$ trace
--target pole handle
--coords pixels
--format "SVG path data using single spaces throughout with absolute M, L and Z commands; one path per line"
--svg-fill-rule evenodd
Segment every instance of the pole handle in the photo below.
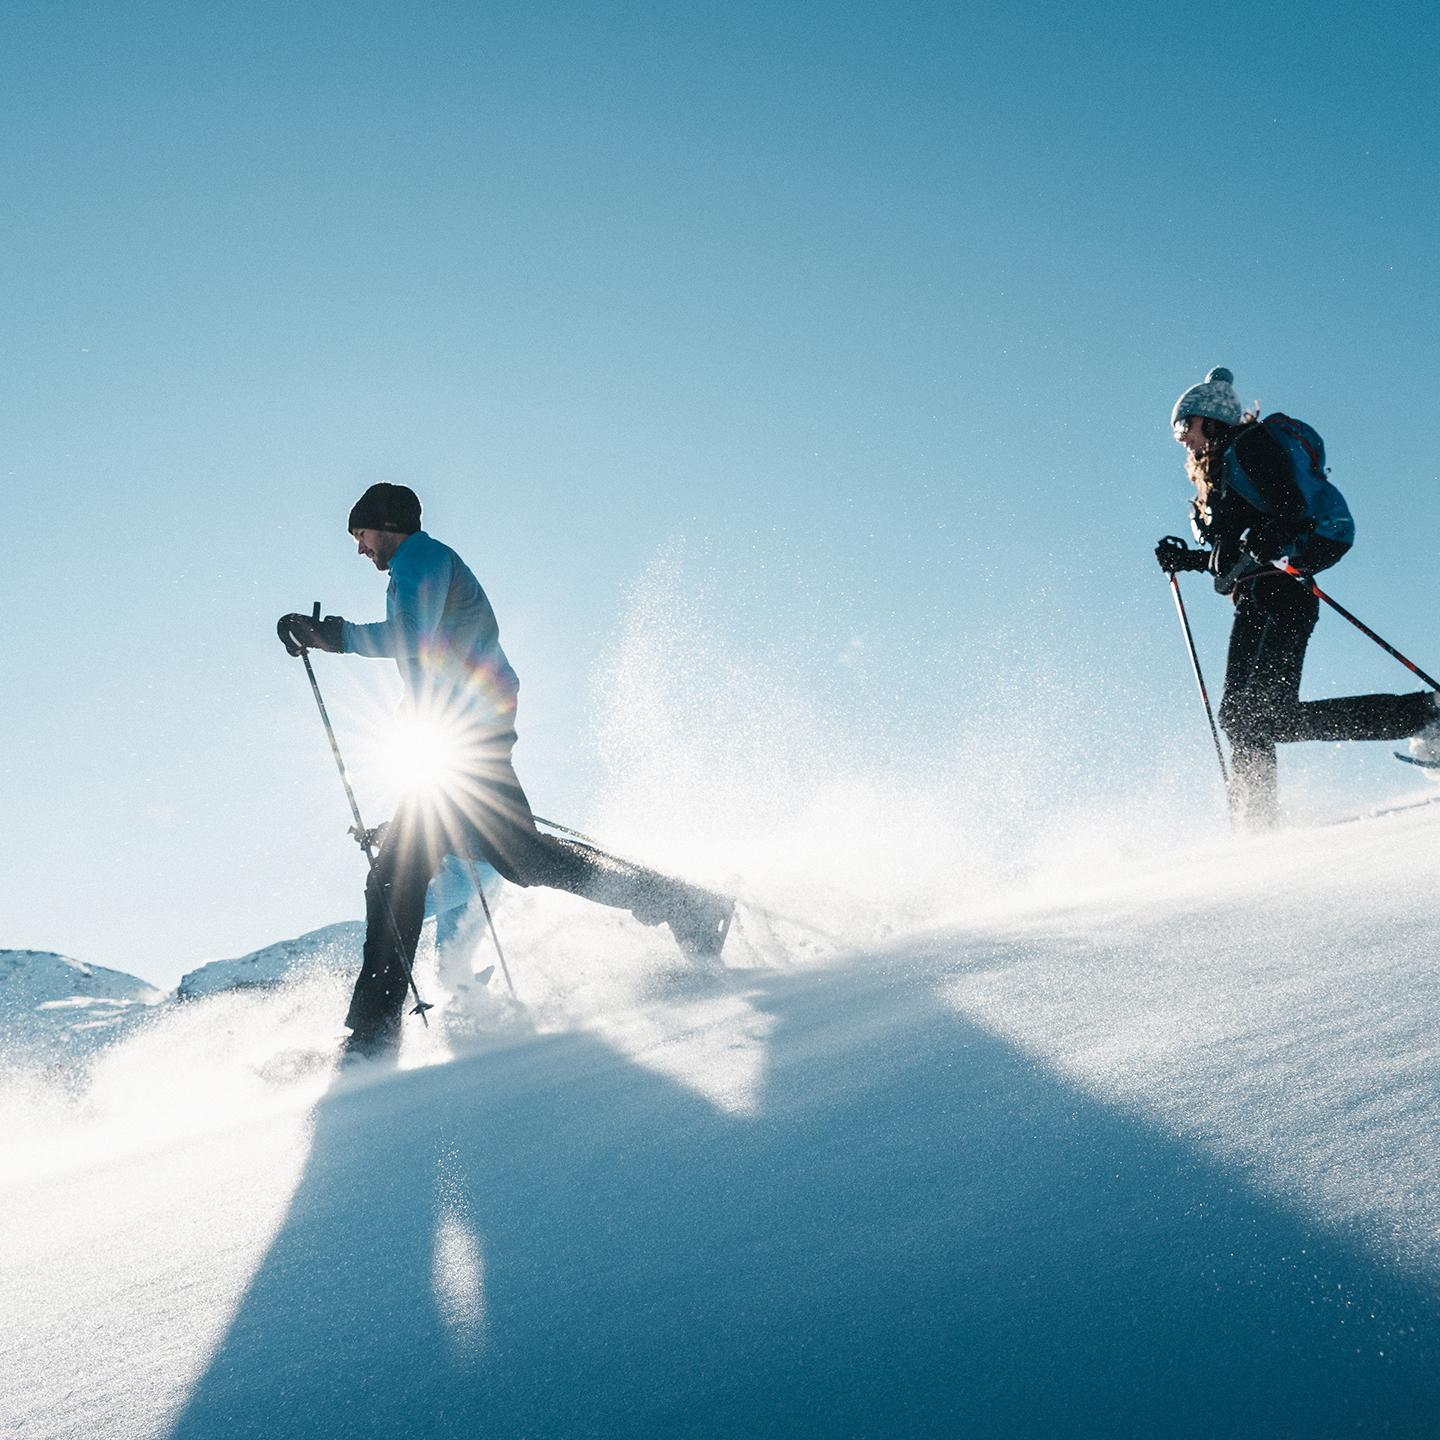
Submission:
M 321 602 L 317 600 L 313 602 L 312 613 L 312 619 L 318 622 L 321 618 Z

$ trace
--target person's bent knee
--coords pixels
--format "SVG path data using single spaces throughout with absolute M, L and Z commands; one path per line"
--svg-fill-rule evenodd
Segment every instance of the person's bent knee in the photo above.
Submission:
M 1272 717 L 1252 711 L 1238 713 L 1232 709 L 1228 709 L 1222 704 L 1217 717 L 1220 728 L 1224 732 L 1232 747 L 1246 749 L 1263 749 L 1273 744 L 1276 728 Z

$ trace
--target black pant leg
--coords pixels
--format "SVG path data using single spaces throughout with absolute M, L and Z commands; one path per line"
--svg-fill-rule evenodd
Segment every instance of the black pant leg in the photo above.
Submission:
M 473 769 L 462 778 L 450 803 L 446 838 L 453 853 L 490 863 L 503 878 L 521 887 L 554 883 L 548 876 L 554 867 L 550 838 L 539 833 L 527 797 L 514 770 L 509 753 L 515 738 L 511 733 L 506 744 L 494 747 L 485 759 L 484 767 Z
M 608 906 L 629 910 L 651 924 L 668 917 L 678 894 L 672 894 L 678 884 L 652 871 L 605 855 L 589 847 L 538 831 L 527 797 L 514 770 L 510 755 L 515 739 L 513 732 L 490 744 L 481 764 L 474 765 L 458 788 L 453 807 L 456 848 L 488 861 L 504 878 L 521 887 L 539 886 L 559 889 Z
M 1400 694 L 1378 694 L 1299 702 L 1291 714 L 1280 717 L 1275 729 L 1275 739 L 1280 742 L 1366 740 L 1397 740 L 1414 735 L 1429 722 L 1433 714 L 1429 691 Z
M 448 809 L 445 830 L 448 846 L 456 853 L 486 860 L 507 880 L 522 887 L 539 886 L 563 890 L 599 904 L 629 911 L 645 924 L 669 923 L 681 942 L 703 946 L 712 940 L 712 919 L 718 926 L 717 898 L 686 883 L 565 838 L 540 833 L 509 756 L 516 737 L 512 733 L 488 741 L 478 764 L 471 767 Z
M 646 923 L 655 924 L 669 918 L 689 887 L 633 863 L 621 861 L 574 841 L 540 832 L 531 817 L 528 827 L 513 818 L 502 824 L 493 820 L 470 833 L 467 843 L 472 857 L 486 859 L 508 881 L 522 887 L 537 886 L 558 889 L 602 905 L 628 910 Z M 512 818 L 518 812 L 508 795 L 500 808 Z M 515 794 L 524 799 L 517 783 Z
M 389 826 L 366 885 L 366 932 L 361 970 L 354 988 L 346 1023 L 355 1033 L 381 1039 L 398 1030 L 409 986 L 406 969 L 412 968 L 423 921 L 426 890 L 446 853 L 438 840 L 433 813 L 418 805 L 403 806 Z
M 1230 741 L 1232 769 L 1230 796 L 1232 812 L 1249 825 L 1272 825 L 1278 814 L 1275 744 L 1299 708 L 1299 689 L 1306 647 L 1318 618 L 1318 603 L 1310 592 L 1279 576 L 1253 582 L 1239 596 L 1230 642 L 1219 720 Z
M 1299 700 L 1300 677 L 1306 647 L 1318 617 L 1319 601 L 1306 589 L 1278 578 L 1259 581 L 1238 603 L 1226 680 L 1226 697 L 1221 706 L 1222 725 L 1230 734 L 1233 721 L 1242 747 L 1251 742 L 1268 745 L 1306 741 L 1396 740 L 1414 735 L 1432 720 L 1434 712 L 1429 691 L 1362 695 L 1310 701 Z M 1234 674 L 1234 703 L 1228 707 Z
M 691 898 L 692 887 L 645 867 L 603 853 L 563 837 L 543 836 L 545 854 L 540 884 L 561 889 L 606 906 L 628 910 L 644 923 L 657 924 L 672 918 Z

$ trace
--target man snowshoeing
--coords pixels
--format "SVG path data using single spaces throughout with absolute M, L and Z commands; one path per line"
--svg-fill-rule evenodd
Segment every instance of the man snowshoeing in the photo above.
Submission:
M 390 576 L 385 620 L 371 625 L 288 613 L 277 624 L 279 636 L 292 655 L 307 649 L 393 659 L 403 676 L 408 713 L 444 738 L 448 761 L 442 784 L 407 796 L 386 830 L 366 886 L 367 923 L 362 965 L 347 1016 L 346 1058 L 386 1058 L 398 1049 L 408 974 L 418 944 L 427 887 L 448 854 L 487 860 L 504 878 L 519 886 L 545 885 L 631 912 L 645 924 L 667 923 L 686 956 L 703 960 L 720 954 L 733 909 L 733 901 L 539 830 L 512 764 L 519 682 L 502 649 L 493 610 L 476 578 L 456 553 L 420 529 L 421 502 L 408 487 L 384 483 L 371 486 L 351 510 L 347 526 L 361 554 Z

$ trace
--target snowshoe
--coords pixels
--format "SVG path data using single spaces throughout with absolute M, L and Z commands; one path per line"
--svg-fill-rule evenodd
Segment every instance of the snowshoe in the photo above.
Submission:
M 733 917 L 735 903 L 733 899 L 690 887 L 685 887 L 685 892 L 667 916 L 666 921 L 682 953 L 694 963 L 707 964 L 719 960 Z
M 1420 758 L 1418 755 L 1395 751 L 1394 758 L 1408 764 L 1432 771 L 1440 771 L 1440 758 Z
M 1409 758 L 1411 762 L 1427 769 L 1440 769 L 1440 696 L 1433 692 L 1429 698 L 1433 713 L 1429 723 L 1408 740 Z

